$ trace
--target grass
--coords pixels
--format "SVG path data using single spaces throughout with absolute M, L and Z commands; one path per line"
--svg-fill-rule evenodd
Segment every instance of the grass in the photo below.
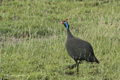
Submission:
M 92 1 L 86 0 L 65 0 L 67 1 L 61 0 L 43 0 L 45 1 L 39 0 L 35 0 L 31 1 L 27 0 L 1 0 L 0 7 L 0 65 L 0 75 L 1 79 L 6 80 L 119 80 L 120 78 L 120 54 L 119 56 L 120 50 L 120 0 L 90 0 Z M 99 64 L 93 63 L 93 64 L 85 62 L 85 61 L 80 64 L 79 69 L 79 74 L 77 74 L 76 68 L 71 70 L 66 67 L 75 63 L 66 51 L 65 46 L 66 34 L 67 36 L 65 27 L 61 23 L 64 19 L 69 18 L 70 29 L 73 35 L 89 42 L 90 42 L 94 49 L 95 55 L 101 63 Z

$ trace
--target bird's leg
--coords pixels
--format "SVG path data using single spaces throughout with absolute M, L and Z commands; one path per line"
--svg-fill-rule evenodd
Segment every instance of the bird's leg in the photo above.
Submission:
M 72 69 L 76 67 L 76 64 L 73 65 L 68 68 Z
M 68 67 L 69 69 L 72 69 L 75 68 L 77 66 L 77 64 L 74 64 L 74 65 Z M 81 61 L 77 62 L 78 64 L 81 64 Z M 76 61 L 75 61 L 76 62 Z
M 78 63 L 81 64 L 82 60 L 81 62 L 80 59 Z
M 77 71 L 78 73 L 79 71 L 79 63 L 76 59 Z

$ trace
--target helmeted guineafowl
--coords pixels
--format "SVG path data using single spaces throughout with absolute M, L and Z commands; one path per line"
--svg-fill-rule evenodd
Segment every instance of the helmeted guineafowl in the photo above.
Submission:
M 78 71 L 79 64 L 82 60 L 86 60 L 88 62 L 95 62 L 99 63 L 99 62 L 95 56 L 93 50 L 93 49 L 90 43 L 88 43 L 88 42 L 75 37 L 72 35 L 69 29 L 69 26 L 67 20 L 69 19 L 64 20 L 66 21 L 62 21 L 62 25 L 63 23 L 64 25 L 67 29 L 67 34 L 66 47 L 67 51 L 72 58 L 73 58 L 76 63 L 75 65 L 77 66 L 77 73 L 79 70 Z

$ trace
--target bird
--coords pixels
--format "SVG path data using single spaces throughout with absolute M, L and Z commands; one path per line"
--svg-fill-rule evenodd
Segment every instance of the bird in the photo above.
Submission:
M 72 70 L 72 68 L 77 66 L 77 72 L 79 72 L 79 65 L 82 61 L 86 60 L 84 61 L 90 62 L 94 62 L 99 63 L 98 59 L 95 57 L 93 49 L 90 43 L 86 41 L 76 37 L 74 37 L 70 31 L 68 21 L 68 19 L 67 19 L 63 21 L 62 20 L 62 25 L 63 23 L 67 30 L 67 35 L 66 44 L 65 42 L 66 49 L 69 55 L 74 59 L 75 63 L 76 64 L 71 67 Z

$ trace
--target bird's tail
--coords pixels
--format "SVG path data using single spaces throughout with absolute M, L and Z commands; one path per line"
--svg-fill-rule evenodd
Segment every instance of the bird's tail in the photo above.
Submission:
M 91 62 L 95 62 L 99 64 L 99 63 L 98 59 L 94 56 L 91 56 L 88 61 Z
M 99 62 L 97 58 L 96 57 L 94 61 L 99 64 Z

